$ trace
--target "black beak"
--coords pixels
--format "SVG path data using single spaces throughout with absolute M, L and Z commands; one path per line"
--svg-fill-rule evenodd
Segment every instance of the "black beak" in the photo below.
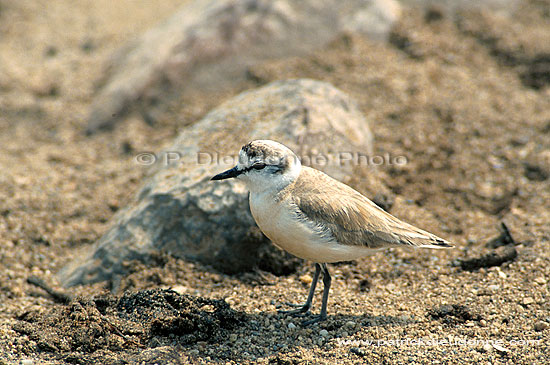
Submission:
M 243 173 L 243 171 L 237 169 L 237 166 L 233 167 L 233 168 L 212 177 L 211 180 L 221 180 L 230 178 L 234 178 L 238 176 Z

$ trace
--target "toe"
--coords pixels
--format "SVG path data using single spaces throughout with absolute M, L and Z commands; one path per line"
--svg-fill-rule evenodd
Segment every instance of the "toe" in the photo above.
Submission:
M 302 324 L 303 326 L 307 326 L 324 321 L 325 319 L 326 321 L 326 316 L 318 315 L 313 318 L 309 320 L 303 321 Z

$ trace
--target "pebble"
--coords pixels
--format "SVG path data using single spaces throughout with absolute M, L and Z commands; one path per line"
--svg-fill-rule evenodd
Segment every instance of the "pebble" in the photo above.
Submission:
M 319 332 L 322 337 L 327 337 L 329 334 L 329 332 L 325 329 L 323 329 Z
M 199 350 L 195 349 L 193 349 L 189 351 L 189 354 L 193 356 L 198 356 L 199 354 Z
M 536 301 L 531 297 L 527 297 L 523 299 L 522 304 L 525 305 L 533 304 Z
M 348 321 L 345 323 L 345 327 L 352 328 L 356 326 L 356 322 L 352 321 Z
M 547 280 L 543 277 L 537 277 L 534 281 L 538 284 L 543 285 L 547 283 Z
M 539 321 L 535 323 L 534 327 L 535 331 L 539 331 L 537 332 L 543 331 L 548 328 L 549 324 L 543 321 Z
M 407 315 L 400 315 L 398 318 L 400 321 L 405 323 L 410 321 L 412 319 Z
M 182 295 L 189 292 L 189 288 L 185 286 L 181 285 L 176 285 L 171 288 L 171 289 L 177 293 L 181 295 Z
M 288 324 L 288 328 L 291 329 L 291 330 L 296 328 L 296 325 L 295 324 L 291 322 L 291 323 Z
M 483 350 L 486 352 L 491 352 L 493 350 L 493 346 L 491 344 L 487 343 L 483 346 Z
M 22 365 L 33 365 L 34 363 L 35 362 L 31 359 L 23 359 L 25 360 L 21 360 L 20 363 Z
M 367 355 L 365 351 L 357 347 L 352 347 L 350 350 L 350 352 L 359 356 L 363 357 Z
M 496 350 L 502 353 L 506 353 L 511 351 L 510 350 L 502 346 L 497 344 L 493 344 L 492 347 Z
M 302 283 L 307 284 L 311 284 L 311 283 L 313 280 L 311 276 L 307 274 L 305 274 L 301 276 L 300 275 L 299 279 Z
M 500 286 L 495 284 L 491 285 L 489 285 L 488 288 L 489 290 L 494 291 L 498 291 L 500 288 Z

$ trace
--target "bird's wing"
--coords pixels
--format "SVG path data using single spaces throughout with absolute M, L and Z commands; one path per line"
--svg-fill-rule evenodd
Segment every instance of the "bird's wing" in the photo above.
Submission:
M 300 176 L 292 186 L 292 200 L 297 209 L 297 214 L 317 227 L 322 231 L 331 233 L 338 243 L 346 245 L 364 246 L 371 248 L 377 248 L 397 246 L 410 246 L 440 248 L 453 247 L 449 242 L 421 229 L 417 228 L 398 219 L 383 210 L 371 201 L 350 187 L 315 169 L 303 167 Z M 315 180 L 315 184 L 310 183 Z

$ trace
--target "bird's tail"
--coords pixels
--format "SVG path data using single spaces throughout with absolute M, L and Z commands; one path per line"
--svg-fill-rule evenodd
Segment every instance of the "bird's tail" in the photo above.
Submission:
M 438 249 L 451 248 L 455 246 L 452 243 L 433 234 L 417 228 L 408 224 L 402 226 L 400 231 L 398 233 L 400 244 L 405 245 L 423 248 L 433 248 Z
M 433 248 L 437 249 L 452 248 L 454 247 L 454 245 L 448 241 L 447 241 L 436 236 L 435 235 L 435 239 L 430 239 L 427 243 L 419 245 L 418 247 L 423 248 Z

